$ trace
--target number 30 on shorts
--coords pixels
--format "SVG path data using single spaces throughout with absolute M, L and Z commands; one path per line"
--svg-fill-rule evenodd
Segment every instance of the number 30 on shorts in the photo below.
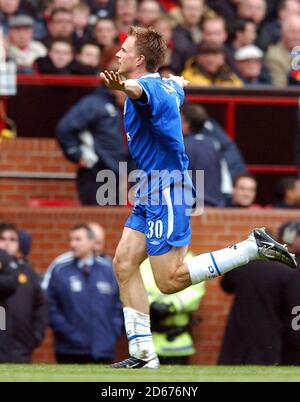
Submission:
M 151 239 L 151 238 L 155 237 L 156 238 L 161 238 L 163 234 L 163 224 L 162 220 L 153 221 L 151 220 L 147 222 L 148 226 L 147 238 Z

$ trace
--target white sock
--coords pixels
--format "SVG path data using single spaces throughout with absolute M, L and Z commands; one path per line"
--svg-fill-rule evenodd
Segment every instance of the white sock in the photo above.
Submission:
M 144 360 L 149 360 L 156 357 L 155 347 L 153 342 L 150 324 L 150 316 L 146 314 L 137 311 L 126 306 L 123 310 L 125 322 L 125 327 L 128 340 L 129 344 L 129 355 Z
M 193 258 L 187 262 L 192 284 L 194 284 L 212 279 L 222 275 L 240 266 L 245 265 L 252 260 L 259 259 L 258 248 L 255 241 L 251 240 L 246 240 L 230 247 L 210 253 L 200 255 Z

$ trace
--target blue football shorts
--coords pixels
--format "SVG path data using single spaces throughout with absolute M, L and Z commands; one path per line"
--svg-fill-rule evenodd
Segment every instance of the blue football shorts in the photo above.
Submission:
M 174 202 L 174 187 L 168 187 L 161 190 L 160 199 L 164 201 L 157 205 L 152 205 L 149 201 L 147 205 L 138 200 L 124 226 L 133 229 L 145 234 L 146 240 L 147 254 L 150 256 L 161 255 L 167 253 L 174 247 L 181 247 L 189 244 L 191 239 L 190 220 L 190 216 L 188 212 L 191 208 L 184 202 L 177 206 L 178 202 Z

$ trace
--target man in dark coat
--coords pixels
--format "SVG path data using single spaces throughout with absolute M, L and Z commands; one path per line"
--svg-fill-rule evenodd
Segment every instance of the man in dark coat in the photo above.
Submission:
M 80 200 L 85 205 L 98 205 L 96 196 L 99 185 L 96 181 L 96 176 L 99 171 L 109 169 L 118 177 L 119 169 L 119 162 L 123 160 L 124 156 L 124 148 L 122 134 L 120 112 L 116 104 L 114 95 L 105 87 L 101 86 L 92 94 L 81 99 L 78 103 L 74 105 L 60 121 L 57 127 L 57 136 L 62 149 L 66 157 L 72 162 L 78 164 L 77 179 L 77 188 Z
M 224 276 L 221 281 L 221 287 L 225 292 L 234 294 L 234 299 L 227 324 L 218 363 L 225 365 L 245 364 L 268 365 L 283 364 L 283 353 L 287 361 L 286 339 L 293 334 L 291 323 L 293 318 L 292 311 L 295 306 L 300 306 L 300 277 L 299 272 L 287 269 L 281 264 L 270 261 L 253 261 L 241 270 L 234 270 Z M 300 353 L 300 341 L 293 345 L 295 352 Z
M 225 201 L 221 191 L 221 165 L 220 163 L 221 157 L 219 153 L 215 148 L 211 139 L 201 133 L 202 125 L 199 121 L 197 113 L 200 110 L 198 105 L 184 104 L 181 110 L 182 127 L 184 138 L 184 144 L 189 160 L 189 169 L 192 174 L 192 180 L 195 187 L 196 183 L 196 171 L 204 170 L 204 204 L 208 206 L 218 206 L 220 207 L 225 205 Z M 199 194 L 197 195 L 200 197 L 203 195 Z
M 14 270 L 15 280 L 18 285 L 14 293 L 6 297 L 4 302 L 6 311 L 6 331 L 0 331 L 0 362 L 11 363 L 30 363 L 33 350 L 40 344 L 43 339 L 47 323 L 47 318 L 46 300 L 39 283 L 39 279 L 28 262 L 19 256 L 19 237 L 17 229 L 12 224 L 0 224 L 0 248 L 5 249 L 11 257 L 10 265 Z

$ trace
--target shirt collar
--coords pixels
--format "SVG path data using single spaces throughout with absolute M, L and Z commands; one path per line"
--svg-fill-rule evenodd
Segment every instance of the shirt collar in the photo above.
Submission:
M 94 265 L 95 261 L 95 257 L 93 256 L 89 257 L 87 260 L 79 259 L 77 261 L 77 267 L 82 270 L 84 266 L 92 267 Z
M 160 74 L 157 72 L 153 73 L 144 73 L 146 74 L 141 77 L 142 78 L 150 78 L 148 77 L 155 78 L 160 78 Z

